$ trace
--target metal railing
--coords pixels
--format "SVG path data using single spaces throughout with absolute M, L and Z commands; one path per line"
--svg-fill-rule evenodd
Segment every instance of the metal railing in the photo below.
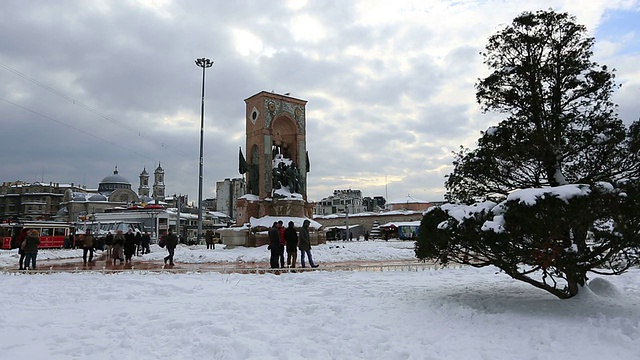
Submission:
M 413 272 L 437 270 L 445 268 L 452 269 L 462 268 L 462 265 L 453 265 L 443 266 L 430 263 L 412 263 L 410 264 L 350 265 L 331 265 L 314 268 L 281 268 L 277 269 L 256 267 L 216 266 L 216 267 L 192 265 L 193 266 L 179 267 L 139 268 L 137 270 L 134 266 L 126 268 L 112 268 L 104 267 L 100 268 L 84 269 L 80 267 L 62 269 L 51 267 L 45 269 L 29 270 L 5 269 L 0 270 L 0 274 L 43 274 L 66 273 L 100 273 L 104 274 L 127 273 L 145 274 L 146 273 L 173 273 L 177 274 L 198 273 L 210 273 L 214 272 L 219 273 L 261 274 L 272 273 L 277 274 L 290 273 L 313 272 L 321 271 L 328 272 L 346 271 L 351 272 L 357 271 L 362 272 L 379 272 L 396 271 Z

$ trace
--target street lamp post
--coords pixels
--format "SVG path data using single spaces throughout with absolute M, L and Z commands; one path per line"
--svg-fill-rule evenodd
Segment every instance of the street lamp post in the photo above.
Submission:
M 198 196 L 198 201 L 197 242 L 200 242 L 202 231 L 202 208 L 203 200 L 202 202 L 203 182 L 203 148 L 204 126 L 204 114 L 205 74 L 205 70 L 213 65 L 213 63 L 210 59 L 204 58 L 199 58 L 194 61 L 198 67 L 202 67 L 202 86 L 201 109 L 201 125 L 200 132 L 199 163 L 199 173 Z

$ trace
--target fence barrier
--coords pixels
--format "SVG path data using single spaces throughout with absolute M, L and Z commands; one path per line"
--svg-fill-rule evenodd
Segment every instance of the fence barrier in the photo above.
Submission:
M 347 265 L 325 266 L 314 268 L 282 268 L 278 269 L 255 267 L 236 267 L 232 266 L 208 267 L 199 267 L 195 265 L 187 267 L 172 268 L 168 267 L 152 268 L 142 268 L 136 269 L 135 267 L 118 269 L 102 267 L 103 268 L 84 269 L 77 267 L 74 269 L 62 269 L 51 267 L 44 269 L 31 270 L 1 269 L 0 274 L 43 274 L 66 273 L 100 273 L 105 274 L 128 273 L 134 273 L 138 274 L 153 273 L 183 274 L 192 273 L 211 273 L 213 272 L 227 274 L 233 273 L 250 274 L 261 274 L 272 273 L 277 274 L 290 273 L 313 272 L 321 271 L 328 272 L 346 271 L 355 272 L 380 272 L 395 271 L 412 272 L 437 270 L 445 268 L 450 269 L 458 269 L 464 267 L 461 265 L 453 264 L 445 266 L 428 263 L 411 263 L 413 264 Z

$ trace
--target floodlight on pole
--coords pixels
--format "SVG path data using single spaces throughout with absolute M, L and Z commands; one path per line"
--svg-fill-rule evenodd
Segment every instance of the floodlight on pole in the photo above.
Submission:
M 199 173 L 198 196 L 198 206 L 197 237 L 196 239 L 199 244 L 202 232 L 202 208 L 203 202 L 202 198 L 203 186 L 203 148 L 204 126 L 205 83 L 205 70 L 213 65 L 213 63 L 210 59 L 204 58 L 199 58 L 194 61 L 198 67 L 202 67 L 202 86 L 201 109 L 200 143 L 199 152 Z

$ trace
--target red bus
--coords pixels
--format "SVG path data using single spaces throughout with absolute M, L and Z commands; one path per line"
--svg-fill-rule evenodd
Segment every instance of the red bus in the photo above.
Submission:
M 70 224 L 59 222 L 37 222 L 28 222 L 4 224 L 0 224 L 0 249 L 11 249 L 18 248 L 21 242 L 29 230 L 34 229 L 40 233 L 40 243 L 39 248 L 63 248 L 65 241 L 73 231 L 74 227 Z

